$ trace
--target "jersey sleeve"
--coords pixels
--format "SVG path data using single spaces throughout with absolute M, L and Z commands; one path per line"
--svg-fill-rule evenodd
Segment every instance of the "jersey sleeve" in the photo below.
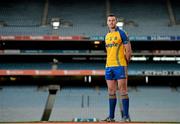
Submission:
M 129 41 L 129 39 L 127 35 L 124 31 L 120 30 L 119 31 L 119 32 L 121 36 L 123 43 L 123 44 L 127 44 Z

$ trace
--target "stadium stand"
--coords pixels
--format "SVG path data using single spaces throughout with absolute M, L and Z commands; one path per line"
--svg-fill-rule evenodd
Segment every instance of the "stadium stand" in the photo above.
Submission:
M 44 6 L 45 2 L 41 1 L 37 1 L 31 0 L 31 2 L 21 0 L 17 1 L 6 1 L 4 0 L 1 5 L 0 21 L 5 23 L 7 25 L 0 28 L 0 34 L 3 35 L 53 35 L 70 36 L 74 35 L 93 36 L 103 36 L 107 32 L 106 23 L 106 15 L 107 9 L 105 1 L 86 1 L 78 0 L 70 1 L 72 0 L 62 1 L 55 0 L 51 1 L 48 1 L 48 7 L 47 16 L 48 17 L 44 16 L 46 23 L 42 28 L 41 26 L 42 16 L 44 12 Z M 166 1 L 162 0 L 154 1 L 153 2 L 149 1 L 145 4 L 143 0 L 131 1 L 132 2 L 121 0 L 116 0 L 114 1 L 110 1 L 110 12 L 114 13 L 120 17 L 118 18 L 123 18 L 125 22 L 124 28 L 130 35 L 141 36 L 151 36 L 161 35 L 165 36 L 170 35 L 174 36 L 179 35 L 179 25 L 169 26 L 170 22 L 167 8 Z M 51 26 L 51 18 L 59 18 L 61 23 L 60 29 L 53 30 Z M 177 20 L 179 20 L 179 12 L 178 1 L 172 1 L 172 6 Z
M 20 120 L 18 119 L 20 116 L 21 120 L 26 120 L 28 116 L 29 120 L 39 120 L 39 119 L 41 116 L 45 105 L 46 99 L 48 94 L 45 92 L 41 92 L 37 91 L 37 87 L 27 86 L 29 87 L 22 87 L 14 86 L 12 87 L 4 87 L 3 90 L 0 90 L 0 100 L 1 98 L 0 105 L 0 122 L 5 122 L 9 121 L 10 122 Z
M 20 70 L 27 69 L 41 69 L 39 70 L 46 69 L 52 69 L 50 64 L 46 63 L 33 63 L 35 64 L 31 63 L 1 63 L 1 65 L 0 69 L 9 69 L 13 70 L 20 69 Z
M 70 34 L 75 35 L 82 35 L 86 36 L 95 35 L 95 32 L 97 32 L 96 36 L 97 35 L 102 35 L 105 33 L 106 29 L 103 25 L 104 25 L 105 14 L 105 10 L 104 6 L 105 2 L 101 1 L 95 1 L 97 2 L 92 1 L 74 0 L 70 1 L 68 0 L 64 0 L 62 1 L 49 1 L 49 13 L 48 20 L 50 20 L 55 17 L 58 17 L 63 21 L 71 24 L 73 24 L 68 27 L 67 26 L 62 24 L 62 27 L 60 27 L 59 34 L 64 35 L 66 36 Z M 98 8 L 97 6 L 98 4 Z M 101 32 L 102 30 L 102 34 Z
M 149 63 L 135 62 L 137 63 L 131 63 L 129 66 L 129 71 L 132 72 L 130 71 L 136 72 L 142 70 L 156 70 L 154 71 L 163 70 L 163 71 L 170 70 L 177 70 L 178 72 L 180 65 L 175 63 L 157 63 L 153 62 Z M 99 63 L 93 62 L 89 63 L 85 62 L 78 62 L 80 63 L 74 62 L 72 65 L 72 62 L 65 62 L 63 63 L 57 64 L 57 69 L 62 70 L 103 70 L 105 68 L 105 64 L 103 63 Z M 0 69 L 15 70 L 33 69 L 36 70 L 47 70 L 45 69 L 51 70 L 53 65 L 52 63 L 1 63 L 0 65 Z
M 112 10 L 112 12 L 119 16 L 120 19 L 123 18 L 125 22 L 125 29 L 128 33 L 130 35 L 136 35 L 134 36 L 143 35 L 178 35 L 179 33 L 179 26 L 171 27 L 168 26 L 170 22 L 169 23 L 169 19 L 167 11 L 166 2 L 162 0 L 154 1 L 147 1 L 145 2 L 140 0 L 134 1 L 122 1 L 114 0 L 116 1 L 112 1 L 112 6 L 111 4 Z
M 179 9 L 180 4 L 178 0 L 173 0 L 171 1 L 174 12 L 177 23 L 178 25 L 180 22 L 180 12 L 179 14 L 180 10 L 180 7 Z
M 31 1 L 25 0 L 17 0 L 19 1 L 13 0 L 3 0 L 1 1 L 0 10 L 0 19 L 1 21 L 5 21 L 6 25 L 12 27 L 34 27 L 39 26 L 41 22 L 41 18 L 43 10 L 43 1 L 38 0 L 40 1 L 32 0 Z
M 179 92 L 176 92 L 169 88 L 165 87 L 161 87 L 156 88 L 152 87 L 137 87 L 137 91 L 132 88 L 129 88 L 129 96 L 131 99 L 130 110 L 133 121 L 140 121 L 161 122 L 159 121 L 168 122 L 176 122 L 180 121 L 178 116 L 180 111 L 179 108 L 180 100 L 178 99 L 180 95 Z M 94 88 L 81 88 L 83 87 L 76 88 L 72 88 L 66 87 L 59 91 L 56 97 L 55 103 L 50 120 L 51 121 L 67 120 L 71 120 L 76 117 L 82 118 L 86 118 L 95 117 L 99 119 L 106 117 L 108 105 L 106 88 L 100 88 L 98 93 Z M 14 122 L 12 121 L 25 122 L 30 120 L 33 121 L 38 121 L 41 116 L 43 111 L 43 107 L 45 106 L 45 101 L 48 94 L 46 90 L 40 90 L 35 87 L 29 86 L 15 87 L 7 86 L 0 90 L 0 100 L 1 98 L 0 107 L 0 118 L 1 122 Z M 118 110 L 120 109 L 116 109 L 116 119 L 120 121 L 120 116 Z M 177 101 L 175 102 L 169 102 L 171 101 Z
M 51 28 L 49 27 L 4 27 L 0 28 L 0 34 L 3 35 L 7 36 L 10 35 L 12 36 L 17 35 L 23 35 L 21 36 L 28 35 L 38 36 L 41 35 L 49 35 L 53 34 L 51 32 Z
M 48 100 L 48 86 L 51 85 L 61 86 L 57 94 L 53 92 L 56 96 L 56 98 L 51 116 L 46 120 L 53 121 L 72 121 L 74 117 L 104 119 L 107 115 L 108 104 L 107 97 L 107 89 L 104 77 L 105 57 L 104 35 L 107 31 L 106 22 L 106 15 L 109 13 L 115 13 L 119 18 L 124 20 L 125 24 L 124 28 L 130 36 L 143 36 L 138 39 L 132 39 L 133 56 L 136 60 L 132 60 L 129 65 L 129 83 L 130 109 L 131 119 L 134 121 L 159 122 L 180 122 L 180 99 L 178 99 L 180 95 L 179 80 L 180 82 L 180 53 L 179 49 L 180 33 L 180 26 L 178 22 L 180 18 L 179 0 L 170 0 L 174 14 L 170 15 L 176 17 L 177 24 L 171 26 L 166 0 L 155 0 L 151 1 L 137 0 L 93 0 L 89 1 L 85 0 L 1 0 L 0 9 L 0 104 L 0 122 L 4 122 L 21 121 L 19 122 L 34 121 L 39 122 L 42 118 L 43 109 L 45 109 L 45 105 Z M 51 25 L 52 18 L 59 18 L 61 24 L 59 29 L 54 30 Z M 120 114 L 117 108 L 116 113 L 116 119 L 120 120 Z M 88 38 L 95 35 L 93 40 Z M 138 60 L 140 57 L 147 60 Z M 156 60 L 152 59 L 157 56 Z

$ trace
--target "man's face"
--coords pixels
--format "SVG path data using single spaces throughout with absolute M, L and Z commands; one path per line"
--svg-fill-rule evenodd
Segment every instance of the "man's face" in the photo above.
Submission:
M 114 16 L 109 16 L 107 19 L 107 24 L 110 30 L 111 29 L 115 29 L 117 21 L 116 22 L 116 17 Z

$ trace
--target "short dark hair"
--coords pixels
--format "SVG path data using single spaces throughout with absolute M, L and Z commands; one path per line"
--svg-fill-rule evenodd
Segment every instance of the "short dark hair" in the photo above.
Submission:
M 110 15 L 109 13 L 107 17 L 116 17 L 116 15 L 112 13 L 110 13 Z
M 117 21 L 117 18 L 115 14 L 111 13 L 107 15 L 107 19 L 109 17 L 115 17 Z

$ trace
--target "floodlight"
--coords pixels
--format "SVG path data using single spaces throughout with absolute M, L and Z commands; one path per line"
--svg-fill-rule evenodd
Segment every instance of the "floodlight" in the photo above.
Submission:
M 52 18 L 51 23 L 51 24 L 54 30 L 55 29 L 59 29 L 60 25 L 60 19 L 58 18 Z
M 121 29 L 123 29 L 124 23 L 124 19 L 122 18 L 119 19 L 118 17 L 116 26 L 120 28 Z
M 119 27 L 123 27 L 124 26 L 124 22 L 119 21 L 119 23 L 118 21 L 116 25 Z

